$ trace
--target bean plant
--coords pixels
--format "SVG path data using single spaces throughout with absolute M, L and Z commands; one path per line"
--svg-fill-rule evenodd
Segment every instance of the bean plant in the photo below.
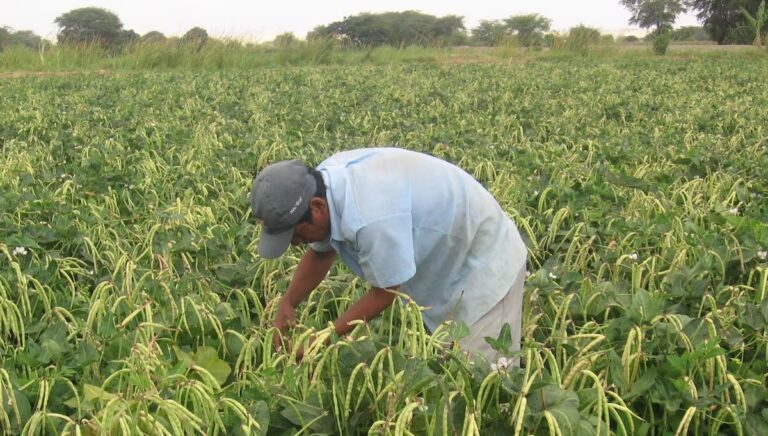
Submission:
M 768 157 L 766 60 L 694 58 L 603 61 L 575 60 L 521 64 L 310 67 L 247 71 L 78 74 L 0 80 L 0 403 L 0 429 L 6 434 L 165 435 L 198 434 L 567 435 L 768 434 L 768 335 Z M 272 320 L 303 250 L 293 247 L 284 257 L 268 261 L 257 256 L 258 227 L 250 215 L 248 196 L 253 172 L 278 159 L 300 158 L 314 165 L 338 150 L 386 144 L 424 152 L 455 163 L 483 183 L 517 224 L 528 248 L 522 351 L 512 354 L 508 329 L 489 339 L 504 357 L 493 362 L 469 358 L 458 344 L 467 327 L 447 322 L 431 333 L 423 327 L 422 309 L 403 295 L 380 316 L 344 337 L 334 335 L 331 322 L 367 289 L 340 261 L 298 311 L 298 327 L 284 333 L 291 347 L 274 348 Z

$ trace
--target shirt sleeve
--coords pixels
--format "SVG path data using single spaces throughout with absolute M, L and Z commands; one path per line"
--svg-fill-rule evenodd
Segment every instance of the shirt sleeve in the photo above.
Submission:
M 385 288 L 400 285 L 414 276 L 416 272 L 413 238 L 412 217 L 407 213 L 401 213 L 382 218 L 361 228 L 356 235 L 358 260 L 364 277 L 370 284 L 376 287 Z

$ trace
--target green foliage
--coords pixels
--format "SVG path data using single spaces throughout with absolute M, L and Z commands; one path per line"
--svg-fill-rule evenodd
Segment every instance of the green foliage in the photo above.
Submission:
M 741 9 L 747 10 L 749 14 L 756 15 L 762 0 L 731 0 L 727 1 L 715 0 L 690 0 L 691 8 L 697 11 L 697 17 L 704 25 L 705 30 L 710 34 L 711 38 L 720 44 L 751 44 L 756 34 L 748 31 L 749 25 Z
M 205 29 L 198 27 L 194 27 L 189 30 L 182 36 L 180 40 L 180 44 L 184 46 L 192 49 L 196 51 L 200 50 L 205 46 L 209 39 L 208 33 Z
M 566 50 L 584 55 L 588 53 L 589 48 L 599 44 L 601 35 L 598 29 L 588 27 L 583 25 L 579 25 L 570 29 L 566 39 L 565 48 Z
M 539 14 L 523 14 L 510 17 L 504 20 L 509 33 L 515 35 L 520 45 L 527 47 L 542 47 L 544 40 L 544 33 L 550 29 L 551 24 L 551 20 Z
M 11 30 L 8 28 L 4 26 L 0 26 L 0 51 L 1 51 L 8 45 L 10 45 L 11 34 Z
M 31 31 L 14 31 L 11 29 L 6 27 L 0 26 L 0 51 L 8 47 L 22 47 L 34 50 L 39 49 L 44 43 L 42 39 Z
M 11 45 L 16 45 L 27 48 L 32 49 L 38 49 L 45 44 L 46 45 L 50 44 L 46 41 L 44 42 L 42 38 L 31 31 L 16 31 L 11 35 L 10 42 Z
M 759 48 L 764 44 L 766 31 L 766 27 L 768 27 L 768 8 L 767 10 L 765 0 L 763 0 L 760 4 L 754 16 L 748 12 L 749 11 L 742 7 L 741 11 L 750 27 L 750 28 L 754 35 L 753 45 Z
M 141 41 L 141 36 L 133 30 L 122 30 L 117 43 L 121 48 L 125 48 L 135 44 Z
M 768 171 L 764 126 L 768 96 L 762 89 L 768 58 L 752 55 L 665 61 L 656 58 L 568 59 L 522 63 L 460 64 L 441 69 L 429 64 L 133 72 L 129 74 L 75 74 L 0 80 L 0 150 L 0 184 L 0 433 L 19 434 L 379 434 L 585 434 L 765 434 L 768 321 Z M 367 289 L 340 263 L 298 312 L 298 328 L 287 333 L 290 343 L 308 346 L 302 362 L 272 347 L 271 319 L 302 252 L 297 246 L 278 261 L 259 260 L 253 245 L 260 229 L 248 221 L 248 193 L 252 171 L 276 160 L 298 157 L 314 164 L 339 149 L 390 143 L 452 161 L 483 183 L 517 224 L 529 249 L 521 369 L 500 370 L 481 360 L 471 364 L 453 344 L 467 329 L 449 324 L 430 335 L 424 332 L 419 309 L 402 301 L 346 338 L 334 338 L 325 327 Z M 330 62 L 361 62 L 355 55 L 383 63 L 406 53 L 415 60 L 435 52 L 384 47 L 346 54 L 316 48 Z M 206 46 L 195 56 L 175 57 L 181 65 L 217 55 Z M 495 339 L 498 349 L 509 349 L 506 331 Z M 313 333 L 331 340 L 309 343 Z
M 296 46 L 299 42 L 298 38 L 291 32 L 287 32 L 277 35 L 274 40 L 272 44 L 276 47 L 284 49 Z
M 141 37 L 141 42 L 146 43 L 155 44 L 165 42 L 167 39 L 165 35 L 161 32 L 157 31 L 150 31 Z
M 637 25 L 645 29 L 653 27 L 655 32 L 658 33 L 671 30 L 674 23 L 678 15 L 686 10 L 686 6 L 684 0 L 620 0 L 620 3 L 632 13 L 629 23 Z
M 652 43 L 654 53 L 658 55 L 666 55 L 667 51 L 670 41 L 670 36 L 668 32 L 662 32 L 664 33 L 659 33 L 653 36 Z
M 123 29 L 123 24 L 116 14 L 105 9 L 94 7 L 88 7 L 71 10 L 57 17 L 54 21 L 60 28 L 57 36 L 59 44 L 95 44 L 107 47 L 113 46 L 119 43 Z
M 507 36 L 507 26 L 502 20 L 482 20 L 476 28 L 472 29 L 472 37 L 479 45 L 495 46 L 500 45 Z
M 395 47 L 405 47 L 411 45 L 442 46 L 451 44 L 457 38 L 461 36 L 465 30 L 462 17 L 452 15 L 437 17 L 414 11 L 403 11 L 405 12 L 365 13 L 347 17 L 340 21 L 317 27 L 307 34 L 307 40 L 332 38 L 342 43 L 360 47 L 373 47 L 383 45 L 389 45 Z
M 673 41 L 706 41 L 710 40 L 709 35 L 703 27 L 699 26 L 685 26 L 675 29 L 670 32 L 670 39 Z

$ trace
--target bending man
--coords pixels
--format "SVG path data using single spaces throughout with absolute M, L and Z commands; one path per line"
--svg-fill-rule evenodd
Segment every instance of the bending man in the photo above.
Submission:
M 522 301 L 526 259 L 526 248 L 516 227 L 492 196 L 481 184 L 461 169 L 445 161 L 420 153 L 394 148 L 369 148 L 342 152 L 332 156 L 313 169 L 296 160 L 278 162 L 263 169 L 253 181 L 251 200 L 254 216 L 263 224 L 258 251 L 263 258 L 280 257 L 290 245 L 309 245 L 279 306 L 275 326 L 283 330 L 295 322 L 295 307 L 307 297 L 324 278 L 338 255 L 352 271 L 370 284 L 371 290 L 346 310 L 334 323 L 337 334 L 344 335 L 353 329 L 352 320 L 370 320 L 391 305 L 396 296 L 386 289 L 400 290 L 426 309 L 423 313 L 425 324 L 432 332 L 445 320 L 463 321 L 470 328 L 470 335 L 461 341 L 463 348 L 494 361 L 497 355 L 483 337 L 496 337 L 504 323 L 510 323 L 514 350 L 519 349 L 522 317 Z

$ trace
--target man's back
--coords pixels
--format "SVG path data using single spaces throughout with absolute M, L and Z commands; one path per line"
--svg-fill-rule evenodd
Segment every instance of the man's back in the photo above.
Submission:
M 326 181 L 331 221 L 331 241 L 313 244 L 313 248 L 320 251 L 333 247 L 354 272 L 362 276 L 374 286 L 387 287 L 398 285 L 420 305 L 431 308 L 423 313 L 426 325 L 433 330 L 442 322 L 450 319 L 463 321 L 470 326 L 502 299 L 525 264 L 526 249 L 515 226 L 493 198 L 476 180 L 456 166 L 428 155 L 394 148 L 371 148 L 338 153 L 317 166 Z

